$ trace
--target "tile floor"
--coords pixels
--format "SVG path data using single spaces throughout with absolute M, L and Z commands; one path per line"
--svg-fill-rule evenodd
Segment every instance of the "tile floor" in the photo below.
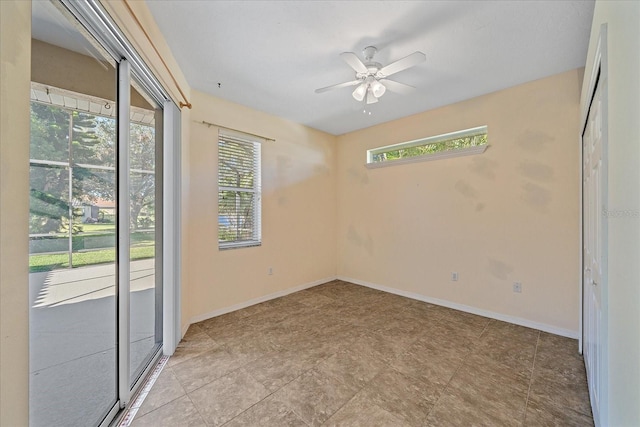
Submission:
M 133 421 L 133 426 L 395 426 L 539 426 L 593 426 L 583 363 L 574 340 L 389 294 L 341 281 L 335 281 L 191 325 L 185 337 L 163 371 Z

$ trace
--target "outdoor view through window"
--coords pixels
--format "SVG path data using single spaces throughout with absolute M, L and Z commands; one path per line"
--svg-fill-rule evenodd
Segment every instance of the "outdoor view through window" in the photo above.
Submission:
M 396 162 L 409 159 L 416 160 L 428 160 L 436 157 L 437 154 L 447 153 L 447 157 L 452 157 L 458 155 L 475 154 L 483 151 L 487 144 L 487 126 L 482 126 L 476 128 L 445 134 L 368 150 L 367 155 L 367 162 L 369 165 L 387 162 Z

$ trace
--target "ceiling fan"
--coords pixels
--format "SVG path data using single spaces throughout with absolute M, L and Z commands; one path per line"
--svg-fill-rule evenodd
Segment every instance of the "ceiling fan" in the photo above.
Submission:
M 372 104 L 378 102 L 378 99 L 385 93 L 386 89 L 403 94 L 407 93 L 415 89 L 413 86 L 387 79 L 387 77 L 416 65 L 426 60 L 426 56 L 424 53 L 417 51 L 405 57 L 383 67 L 380 63 L 372 61 L 377 51 L 377 47 L 369 46 L 363 49 L 364 62 L 362 62 L 354 52 L 344 52 L 340 54 L 341 58 L 356 72 L 355 76 L 355 80 L 326 87 L 320 88 L 315 90 L 316 94 L 339 88 L 358 85 L 352 94 L 357 101 L 361 101 L 365 100 L 366 104 Z

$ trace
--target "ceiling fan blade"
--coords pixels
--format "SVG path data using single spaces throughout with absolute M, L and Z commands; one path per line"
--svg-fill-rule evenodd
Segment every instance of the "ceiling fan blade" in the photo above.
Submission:
M 381 78 L 387 77 L 391 75 L 409 68 L 414 66 L 426 60 L 426 56 L 424 53 L 417 51 L 382 68 L 378 71 L 376 75 Z
M 402 83 L 391 80 L 385 79 L 378 80 L 388 89 L 396 93 L 403 94 L 408 94 L 414 91 L 416 88 L 412 86 Z
M 333 85 L 326 87 L 320 88 L 315 90 L 315 93 L 322 93 L 331 90 L 339 88 L 358 85 L 359 84 L 363 82 L 360 80 L 355 80 L 353 81 L 347 82 Z
M 367 68 L 354 52 L 344 52 L 340 54 L 340 55 L 343 60 L 352 68 L 359 73 L 367 73 Z

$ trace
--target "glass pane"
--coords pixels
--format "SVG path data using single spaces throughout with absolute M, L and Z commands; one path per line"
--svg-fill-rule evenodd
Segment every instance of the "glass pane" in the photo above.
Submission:
M 130 158 L 130 274 L 130 352 L 130 381 L 132 387 L 148 364 L 161 343 L 162 338 L 161 323 L 161 261 L 159 257 L 161 245 L 161 175 L 156 154 L 160 147 L 161 135 L 161 119 L 162 109 L 135 84 L 131 91 L 130 144 L 129 150 Z
M 30 158 L 40 160 L 68 162 L 69 151 L 70 119 L 70 114 L 68 110 L 49 104 L 44 104 L 37 102 L 31 102 L 31 117 Z
M 115 162 L 113 146 L 113 118 L 102 112 L 106 105 L 113 105 L 116 91 L 116 71 L 113 62 L 83 37 L 76 22 L 71 22 L 52 2 L 32 2 L 32 47 L 30 207 L 29 225 L 30 253 L 30 426 L 94 426 L 100 423 L 117 402 L 117 387 L 115 227 Z
M 115 189 L 115 171 L 98 168 L 92 166 L 80 167 L 76 165 L 73 169 L 74 195 L 74 221 L 76 232 L 73 238 L 73 266 L 76 267 L 114 263 L 116 258 L 116 227 L 115 220 L 116 216 Z
M 223 190 L 219 192 L 219 242 L 248 241 L 256 239 L 255 225 L 256 211 L 255 213 L 256 201 L 255 193 Z

